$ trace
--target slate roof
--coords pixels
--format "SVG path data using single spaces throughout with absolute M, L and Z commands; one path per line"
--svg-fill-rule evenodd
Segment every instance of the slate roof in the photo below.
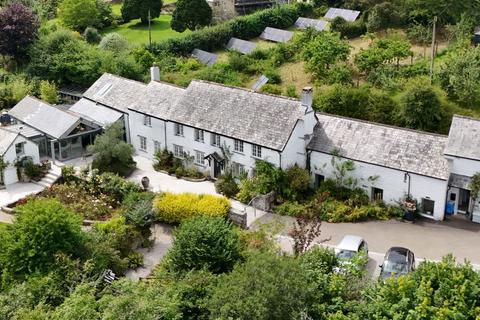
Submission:
M 176 108 L 177 101 L 184 95 L 185 89 L 169 84 L 161 82 L 156 82 L 152 81 L 144 89 L 140 98 L 130 104 L 129 110 L 130 109 L 166 120 L 170 119 L 170 115 Z
M 64 134 L 69 132 L 80 120 L 80 117 L 74 114 L 55 107 L 35 98 L 30 96 L 26 96 L 13 108 L 9 112 L 9 114 L 18 120 L 54 138 L 61 138 Z
M 18 133 L 27 138 L 31 138 L 36 137 L 43 135 L 43 133 L 25 124 L 16 124 L 14 125 L 8 125 L 7 127 L 3 127 L 7 130 L 13 132 Z
M 313 137 L 309 145 L 309 149 L 329 154 L 338 149 L 339 154 L 346 158 L 427 176 L 447 180 L 449 176 L 448 160 L 444 158 L 443 154 L 447 141 L 447 136 L 426 133 L 407 129 L 372 123 L 358 120 L 318 113 L 317 116 L 319 121 L 315 128 Z
M 85 98 L 82 98 L 72 106 L 68 109 L 78 114 L 85 119 L 104 127 L 109 124 L 113 123 L 120 119 L 124 115 L 119 112 L 104 106 L 98 104 L 92 101 Z
M 132 102 L 136 101 L 141 97 L 144 90 L 145 90 L 146 84 L 107 73 L 104 73 L 84 94 L 85 97 L 93 101 L 95 101 L 110 107 L 122 112 L 127 113 L 127 109 L 131 104 Z
M 290 135 L 296 124 L 297 120 L 305 114 L 305 108 L 299 100 L 253 92 L 247 89 L 231 87 L 205 81 L 193 80 L 185 91 L 174 110 L 169 116 L 170 120 L 197 128 L 234 138 L 276 150 L 282 150 L 288 141 Z
M 477 160 L 480 160 L 480 119 L 476 119 L 464 116 L 454 115 L 449 133 L 447 145 L 445 149 L 445 155 L 455 156 Z
M 0 155 L 4 155 L 5 153 L 9 148 L 15 140 L 19 134 L 14 132 L 12 132 L 3 128 L 0 128 Z

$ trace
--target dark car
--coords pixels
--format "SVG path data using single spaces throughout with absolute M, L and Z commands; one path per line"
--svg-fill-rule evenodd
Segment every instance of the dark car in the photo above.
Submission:
M 383 279 L 385 279 L 392 276 L 397 277 L 407 274 L 415 269 L 415 260 L 414 253 L 407 248 L 399 247 L 391 247 L 387 252 L 385 256 L 384 261 L 380 267 L 381 268 L 380 277 Z

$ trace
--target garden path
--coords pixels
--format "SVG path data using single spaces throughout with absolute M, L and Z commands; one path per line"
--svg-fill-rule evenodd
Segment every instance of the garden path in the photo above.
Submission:
M 171 226 L 163 224 L 155 224 L 152 228 L 152 235 L 154 239 L 153 247 L 149 248 L 143 248 L 137 251 L 144 255 L 144 265 L 141 267 L 134 270 L 130 270 L 126 272 L 126 277 L 132 280 L 136 281 L 147 278 L 151 273 L 155 267 L 160 261 L 170 248 L 172 244 L 173 240 L 172 231 L 173 228 Z
M 141 156 L 137 156 L 133 158 L 137 164 L 137 168 L 128 179 L 139 183 L 144 176 L 148 177 L 150 181 L 150 190 L 156 192 L 163 191 L 161 192 L 183 193 L 188 192 L 198 194 L 206 194 L 219 195 L 215 190 L 214 183 L 210 181 L 196 182 L 192 182 L 177 178 L 154 170 L 152 166 L 152 160 L 146 158 Z M 243 204 L 237 201 L 231 199 L 232 207 L 240 211 L 245 211 L 247 214 L 247 226 L 251 226 L 257 219 L 263 216 L 265 212 Z

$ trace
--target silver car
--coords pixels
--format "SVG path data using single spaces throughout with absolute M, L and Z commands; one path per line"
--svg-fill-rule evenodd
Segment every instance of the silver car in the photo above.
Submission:
M 345 273 L 347 268 L 351 263 L 350 259 L 363 250 L 364 250 L 368 257 L 368 246 L 365 240 L 358 236 L 350 235 L 346 235 L 335 248 L 335 252 L 339 262 L 338 261 L 339 266 L 333 269 L 336 273 Z

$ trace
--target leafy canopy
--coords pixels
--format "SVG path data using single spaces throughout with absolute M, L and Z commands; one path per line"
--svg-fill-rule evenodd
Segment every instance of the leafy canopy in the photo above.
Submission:
M 58 17 L 63 25 L 74 30 L 79 31 L 84 31 L 88 27 L 96 26 L 99 22 L 99 16 L 100 14 L 97 8 L 95 0 L 64 0 L 59 4 L 58 13 Z
M 148 23 L 149 13 L 151 19 L 157 18 L 160 16 L 162 5 L 163 5 L 162 0 L 124 0 L 121 10 L 122 17 L 125 22 L 127 22 L 131 20 L 140 18 L 142 23 Z
M 172 29 L 178 32 L 183 32 L 187 29 L 194 31 L 202 27 L 208 26 L 212 19 L 212 10 L 208 4 L 205 0 L 179 0 L 176 4 L 176 8 L 174 12 L 173 12 L 171 24 Z

